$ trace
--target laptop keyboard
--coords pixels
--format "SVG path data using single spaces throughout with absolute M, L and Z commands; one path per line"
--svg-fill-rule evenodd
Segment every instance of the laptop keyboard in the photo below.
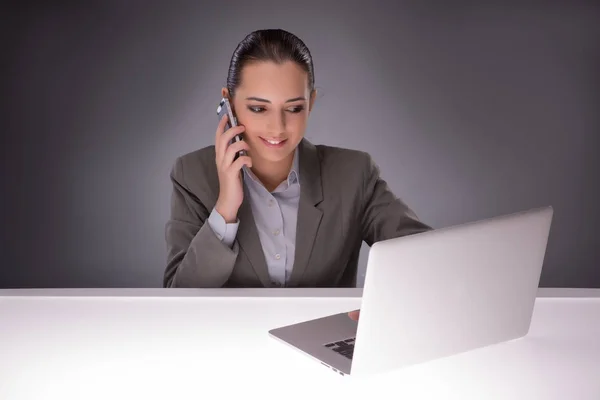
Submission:
M 338 353 L 351 360 L 352 360 L 355 342 L 355 338 L 349 338 L 347 339 L 333 342 L 325 344 L 324 346 Z

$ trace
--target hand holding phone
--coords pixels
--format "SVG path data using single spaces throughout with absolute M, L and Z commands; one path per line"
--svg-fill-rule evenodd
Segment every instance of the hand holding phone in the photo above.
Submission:
M 223 99 L 219 105 L 217 112 L 220 117 L 219 124 L 216 131 L 215 142 L 216 163 L 220 187 L 219 194 L 215 207 L 217 212 L 224 218 L 227 223 L 232 223 L 237 221 L 237 213 L 243 201 L 243 187 L 241 170 L 244 165 L 251 167 L 252 162 L 246 151 L 248 148 L 247 142 L 243 141 L 241 135 L 244 130 L 244 126 L 239 126 L 227 99 Z
M 219 120 L 223 118 L 224 115 L 227 115 L 227 122 L 225 128 L 226 131 L 234 127 L 238 126 L 237 119 L 234 113 L 230 103 L 227 98 L 222 98 L 217 108 L 217 113 Z M 232 139 L 229 144 L 233 144 L 242 140 L 241 134 L 236 134 Z M 246 151 L 242 150 L 237 152 L 234 158 L 235 161 L 240 156 L 246 155 Z

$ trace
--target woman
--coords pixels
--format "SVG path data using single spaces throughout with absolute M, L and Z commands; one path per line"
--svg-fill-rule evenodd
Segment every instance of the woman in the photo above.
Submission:
M 355 287 L 359 253 L 363 240 L 369 245 L 381 240 L 423 232 L 431 228 L 418 220 L 414 213 L 390 191 L 369 154 L 360 151 L 313 144 L 303 138 L 308 118 L 315 102 L 314 75 L 310 52 L 299 38 L 284 30 L 260 30 L 249 34 L 237 47 L 231 60 L 226 86 L 221 93 L 230 100 L 240 126 L 224 131 L 226 120 L 221 120 L 216 130 L 215 145 L 186 154 L 176 160 L 171 175 L 173 186 L 171 215 L 166 227 L 168 258 L 163 285 L 167 287 Z M 242 134 L 243 140 L 229 145 L 235 134 Z M 239 150 L 246 150 L 247 155 L 234 159 Z

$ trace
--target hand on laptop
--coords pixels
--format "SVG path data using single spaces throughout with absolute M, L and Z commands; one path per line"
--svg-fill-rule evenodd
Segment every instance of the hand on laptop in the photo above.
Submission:
M 355 321 L 358 321 L 360 312 L 360 310 L 355 310 L 348 313 L 348 314 L 351 319 Z

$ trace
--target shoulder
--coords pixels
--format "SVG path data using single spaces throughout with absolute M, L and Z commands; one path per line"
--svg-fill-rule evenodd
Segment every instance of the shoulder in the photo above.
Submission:
M 215 149 L 214 144 L 182 155 L 177 157 L 173 165 L 173 174 L 180 179 L 187 179 L 187 177 L 207 173 L 212 171 L 216 172 L 215 157 Z
M 347 178 L 355 178 L 362 181 L 368 177 L 376 166 L 370 154 L 365 151 L 340 147 L 324 145 L 315 145 L 320 162 L 322 174 L 337 177 L 343 176 Z
M 173 164 L 171 171 L 171 179 L 195 194 L 199 196 L 203 194 L 214 196 L 215 187 L 218 187 L 218 176 L 215 161 L 215 147 L 213 145 L 195 150 L 177 157 Z

